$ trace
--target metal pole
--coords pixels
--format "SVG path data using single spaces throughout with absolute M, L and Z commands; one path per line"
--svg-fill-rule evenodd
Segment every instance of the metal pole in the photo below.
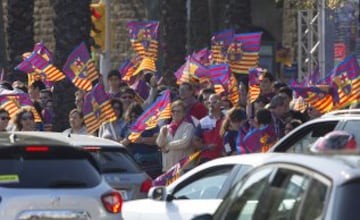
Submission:
M 102 0 L 105 4 L 105 16 L 106 14 L 105 21 L 105 50 L 100 55 L 100 73 L 102 74 L 104 85 L 106 90 L 108 90 L 108 86 L 107 77 L 108 73 L 111 69 L 112 68 L 111 63 L 111 11 L 110 0 Z
M 320 74 L 321 78 L 325 77 L 326 73 L 325 58 L 325 48 L 326 36 L 325 32 L 326 18 L 325 13 L 326 15 L 326 11 L 325 6 L 326 8 L 325 0 L 319 0 L 318 10 L 320 10 L 320 14 L 319 37 L 320 44 L 319 57 L 319 66 Z

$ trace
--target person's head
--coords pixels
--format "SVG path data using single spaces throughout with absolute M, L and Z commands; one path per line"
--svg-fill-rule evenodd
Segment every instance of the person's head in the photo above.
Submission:
M 185 111 L 186 107 L 184 102 L 180 100 L 175 100 L 177 101 L 172 102 L 171 106 L 171 110 L 172 120 L 178 122 L 184 119 L 185 115 Z
M 240 95 L 239 100 L 239 104 L 244 107 L 247 105 L 247 101 L 248 97 L 247 98 L 248 92 L 248 80 L 243 80 L 239 81 L 239 87 L 238 85 Z
M 77 90 L 75 93 L 75 104 L 76 108 L 77 108 L 81 111 L 83 107 L 85 92 L 84 90 Z
M 41 108 L 45 108 L 46 107 L 46 103 L 50 100 L 52 99 L 52 92 L 48 89 L 44 89 L 40 91 L 40 104 Z
M 269 101 L 265 96 L 261 95 L 259 95 L 254 102 L 254 113 L 257 114 L 255 113 L 261 109 L 264 109 L 265 107 L 269 102 Z
M 28 89 L 26 85 L 22 81 L 16 80 L 18 81 L 14 81 L 12 84 L 13 89 L 20 92 L 27 93 L 28 93 Z
M 322 114 L 319 110 L 310 105 L 307 106 L 305 111 L 307 116 L 308 116 L 309 120 L 320 117 Z
M 111 104 L 115 112 L 118 119 L 121 119 L 123 115 L 123 105 L 121 101 L 121 100 L 113 98 L 111 101 Z
M 263 79 L 261 80 L 260 81 L 260 89 L 262 94 L 267 94 L 272 92 L 272 88 L 273 88 L 272 86 L 274 79 L 273 75 L 269 72 L 267 72 L 263 75 Z
M 291 88 L 287 86 L 279 88 L 278 93 L 278 94 L 282 94 L 288 97 L 289 101 L 289 104 L 293 99 L 293 92 Z
M 210 116 L 211 115 L 216 115 L 220 113 L 221 113 L 221 104 L 222 106 L 221 97 L 219 95 L 215 94 L 211 94 L 209 98 L 208 107 Z
M 278 93 L 280 88 L 285 87 L 287 87 L 287 84 L 281 81 L 278 80 L 273 82 L 273 87 L 272 91 L 277 94 Z
M 354 135 L 346 131 L 336 130 L 337 131 L 332 131 L 328 133 L 323 137 L 319 137 L 311 146 L 309 151 L 317 153 L 323 152 L 330 151 L 342 150 L 347 151 L 356 150 L 357 148 L 357 143 Z
M 111 91 L 116 91 L 120 89 L 121 79 L 121 78 L 120 74 L 118 70 L 111 70 L 108 74 L 107 78 L 109 85 Z
M 224 96 L 221 98 L 222 102 L 222 109 L 227 110 L 231 109 L 233 106 L 232 102 L 231 101 L 227 96 Z
M 84 120 L 84 118 L 82 112 L 77 108 L 73 109 L 69 112 L 69 121 L 70 127 L 74 130 L 78 130 L 85 125 Z
M 143 113 L 143 109 L 141 105 L 139 103 L 135 102 L 131 104 L 130 105 L 126 111 L 125 114 L 125 121 L 131 123 L 137 120 L 138 117 Z
M 194 97 L 194 92 L 195 92 L 194 88 L 192 84 L 187 82 L 182 83 L 179 87 L 179 93 L 180 99 L 184 101 L 185 99 L 185 101 L 190 99 Z
M 289 104 L 288 97 L 282 94 L 277 94 L 279 95 L 275 95 L 271 100 L 269 108 L 270 108 L 277 118 L 281 118 L 285 116 L 289 111 Z
M 135 97 L 136 93 L 135 92 L 132 88 L 128 87 L 124 87 L 121 91 L 120 99 L 123 104 L 124 110 L 126 110 L 130 104 L 131 104 L 135 101 Z
M 46 87 L 44 83 L 40 80 L 35 80 L 35 82 L 34 80 L 30 86 L 29 84 L 29 89 L 28 91 L 29 95 L 31 98 L 31 99 L 35 100 L 39 100 L 40 96 L 40 91 L 44 89 L 46 89 Z
M 224 136 L 225 132 L 229 130 L 239 131 L 245 122 L 247 118 L 245 110 L 239 107 L 233 107 L 227 111 L 226 115 L 221 127 L 220 131 L 220 135 L 223 136 Z
M 284 128 L 285 134 L 285 135 L 289 133 L 291 131 L 297 127 L 302 124 L 302 121 L 297 119 L 293 119 L 289 121 L 285 124 L 285 130 Z
M 209 106 L 208 105 L 209 96 L 212 94 L 216 94 L 215 93 L 214 89 L 210 88 L 206 88 L 201 90 L 198 98 L 200 102 L 204 104 L 205 106 Z
M 255 121 L 259 127 L 260 126 L 267 125 L 271 123 L 272 121 L 271 111 L 267 109 L 263 108 L 265 109 L 260 109 L 260 110 L 256 112 L 255 117 Z
M 27 108 L 20 108 L 17 112 L 15 116 L 15 120 L 14 123 L 18 131 L 34 131 L 35 129 L 35 120 L 34 116 L 33 111 L 37 111 L 35 109 Z
M 10 118 L 8 111 L 7 112 L 4 108 L 0 108 L 0 131 L 6 131 L 6 129 L 8 125 Z

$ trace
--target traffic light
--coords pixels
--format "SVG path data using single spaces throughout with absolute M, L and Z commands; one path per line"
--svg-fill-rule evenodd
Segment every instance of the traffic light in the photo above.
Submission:
M 90 35 L 94 40 L 96 49 L 101 49 L 103 52 L 105 49 L 105 38 L 106 22 L 105 24 L 106 17 L 105 8 L 105 4 L 101 2 L 97 3 L 94 3 L 90 5 L 91 13 L 92 26 L 91 30 Z

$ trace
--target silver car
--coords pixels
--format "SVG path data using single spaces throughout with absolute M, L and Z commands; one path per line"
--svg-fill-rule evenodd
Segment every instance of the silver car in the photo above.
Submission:
M 83 150 L 70 146 L 58 145 L 55 141 L 51 145 L 45 141 L 41 144 L 36 144 L 29 142 L 25 145 L 17 143 L 15 138 L 11 147 L 9 144 L 0 146 L 0 219 L 3 220 L 74 220 L 114 220 L 122 219 L 121 210 L 123 202 L 120 193 L 112 189 L 101 176 L 98 171 L 97 163 L 89 153 Z M 17 140 L 23 140 L 20 136 Z

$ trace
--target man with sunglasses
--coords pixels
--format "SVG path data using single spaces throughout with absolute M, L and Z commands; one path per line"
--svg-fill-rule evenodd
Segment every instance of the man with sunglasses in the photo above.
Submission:
M 7 129 L 9 122 L 10 119 L 9 114 L 5 109 L 1 108 L 0 109 L 0 131 L 2 132 L 6 132 L 7 130 Z

